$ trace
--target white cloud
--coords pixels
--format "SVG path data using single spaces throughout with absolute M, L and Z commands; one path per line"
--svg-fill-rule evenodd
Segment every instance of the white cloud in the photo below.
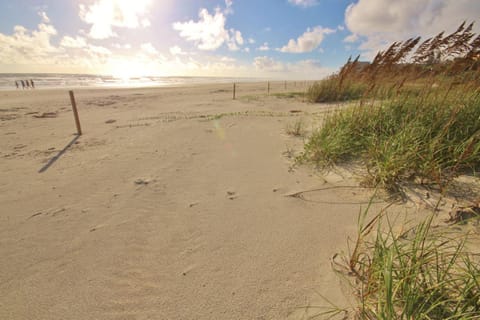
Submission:
M 477 20 L 480 15 L 480 1 L 474 0 L 459 0 L 455 1 L 443 0 L 426 0 L 422 1 L 412 0 L 393 1 L 387 0 L 361 0 L 348 6 L 345 13 L 345 19 L 346 25 L 351 32 L 366 39 L 360 44 L 359 48 L 364 51 L 364 57 L 369 58 L 375 55 L 378 50 L 382 50 L 393 42 L 404 40 L 410 37 L 421 36 L 425 39 L 443 31 L 452 32 L 465 20 L 469 22 Z M 477 33 L 480 29 L 478 25 L 474 29 Z
M 300 79 L 321 79 L 328 75 L 329 75 L 336 71 L 335 69 L 324 67 L 321 64 L 318 60 L 309 59 L 307 60 L 302 60 L 295 63 L 291 63 L 287 64 L 287 68 L 289 72 L 291 72 L 294 76 Z
M 150 43 L 144 43 L 140 45 L 141 49 L 141 50 L 147 54 L 152 55 L 158 55 L 159 53 L 157 49 Z
M 46 24 L 50 23 L 50 20 L 45 11 L 41 11 L 39 12 L 38 13 L 41 18 L 42 18 L 42 22 L 44 23 L 48 23 Z
M 266 56 L 261 56 L 259 57 L 255 57 L 254 60 L 254 65 L 256 69 L 263 71 L 278 72 L 287 70 L 284 64 L 270 57 Z
M 226 13 L 224 14 L 233 14 L 233 10 L 232 8 L 233 4 L 233 0 L 225 0 L 225 2 L 226 8 L 224 12 Z
M 249 47 L 245 47 L 243 51 L 247 53 L 251 52 L 250 51 L 250 48 Z
M 230 51 L 236 51 L 240 50 L 240 49 L 237 44 L 233 41 L 229 41 L 228 43 L 227 41 L 227 46 Z
M 296 40 L 292 39 L 289 40 L 288 44 L 278 50 L 282 52 L 297 53 L 311 52 L 319 46 L 323 40 L 325 35 L 335 32 L 335 30 L 327 28 L 322 28 L 320 25 L 312 29 L 308 28 L 307 31 Z
M 309 7 L 314 6 L 318 4 L 318 1 L 316 0 L 288 0 L 288 2 L 294 5 L 304 7 Z
M 215 10 L 214 14 L 210 14 L 208 10 L 204 8 L 201 9 L 199 13 L 199 20 L 197 21 L 190 20 L 187 22 L 177 22 L 173 23 L 173 29 L 179 31 L 179 35 L 188 41 L 193 41 L 199 50 L 215 50 L 222 46 L 225 42 L 229 49 L 233 51 L 239 50 L 239 46 L 244 45 L 244 40 L 240 31 L 232 29 L 228 30 L 225 28 L 226 22 L 226 15 L 232 3 L 231 1 L 226 1 L 227 9 L 223 11 L 218 8 Z
M 244 44 L 244 40 L 240 31 L 235 31 L 232 29 L 231 29 L 233 34 L 235 35 L 235 40 L 239 45 L 243 45 Z
M 199 16 L 200 20 L 197 22 L 191 20 L 187 22 L 176 22 L 172 25 L 174 29 L 180 32 L 180 36 L 184 38 L 188 41 L 194 41 L 199 49 L 204 50 L 214 50 L 220 47 L 228 37 L 228 33 L 225 29 L 225 24 L 226 20 L 224 14 L 217 9 L 214 15 L 210 15 L 207 9 L 201 9 Z
M 86 39 L 79 36 L 74 37 L 64 36 L 57 47 L 51 43 L 52 37 L 56 36 L 57 32 L 53 25 L 44 23 L 40 23 L 35 30 L 29 30 L 22 26 L 15 26 L 13 34 L 9 35 L 0 33 L 0 65 L 2 65 L 2 69 L 8 68 L 14 72 L 85 72 L 89 70 L 101 71 L 97 68 L 105 63 L 113 53 L 110 50 L 104 47 L 92 45 L 87 43 Z M 47 21 L 42 14 L 42 21 Z
M 228 56 L 224 56 L 222 57 L 221 57 L 220 61 L 225 62 L 235 62 L 236 60 L 235 58 L 227 57 Z
M 6 64 L 16 64 L 36 63 L 51 62 L 54 54 L 62 51 L 62 49 L 54 47 L 51 43 L 51 37 L 56 35 L 57 31 L 51 24 L 41 23 L 36 27 L 39 29 L 31 31 L 22 26 L 17 25 L 14 28 L 13 34 L 11 36 L 0 33 L 0 62 Z
M 261 46 L 257 48 L 257 50 L 262 51 L 269 51 L 270 49 L 268 42 L 263 42 L 265 43 Z
M 141 23 L 142 27 L 146 28 L 150 26 L 151 24 L 150 20 L 146 18 L 143 18 L 141 21 Z
M 254 44 L 255 42 L 256 41 L 252 38 L 249 38 L 248 41 L 249 44 Z
M 85 38 L 78 36 L 75 38 L 68 36 L 64 36 L 61 41 L 60 44 L 60 46 L 68 48 L 81 48 L 86 47 L 87 44 Z
M 255 57 L 253 64 L 258 73 L 270 77 L 280 79 L 321 79 L 328 75 L 334 73 L 335 69 L 323 67 L 318 60 L 302 60 L 295 62 L 285 63 L 266 56 Z
M 354 34 L 351 34 L 346 37 L 345 37 L 343 41 L 349 43 L 353 43 L 358 41 L 359 39 L 359 38 L 358 34 L 352 33 Z
M 186 55 L 187 53 L 182 50 L 179 46 L 174 46 L 169 48 L 170 53 L 175 56 L 176 55 Z
M 130 49 L 132 48 L 131 44 L 124 44 L 114 43 L 112 46 L 117 49 Z
M 241 46 L 244 44 L 244 40 L 240 31 L 237 31 L 233 29 L 230 29 L 229 37 L 227 39 L 227 47 L 228 47 L 230 51 L 236 51 L 240 50 L 239 46 Z
M 137 0 L 133 1 L 129 0 L 96 0 L 93 4 L 89 5 L 82 4 L 78 5 L 80 10 L 79 14 L 80 18 L 85 22 L 92 25 L 89 32 L 89 37 L 96 39 L 102 39 L 117 36 L 112 27 L 137 28 L 141 26 L 146 27 L 150 25 L 150 21 L 145 17 L 142 17 L 147 14 L 147 9 L 150 4 L 151 0 Z
M 112 54 L 112 52 L 108 49 L 104 47 L 100 46 L 97 46 L 89 44 L 87 47 L 86 51 L 93 55 L 95 55 L 98 57 L 104 58 L 107 56 L 113 55 Z

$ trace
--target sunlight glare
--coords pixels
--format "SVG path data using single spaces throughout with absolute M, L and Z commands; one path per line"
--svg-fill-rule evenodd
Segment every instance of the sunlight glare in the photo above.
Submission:
M 109 64 L 109 73 L 113 76 L 117 78 L 121 79 L 125 82 L 127 82 L 131 79 L 136 77 L 147 76 L 151 73 L 147 65 L 144 64 L 139 61 L 126 59 L 121 59 L 119 60 L 111 61 Z

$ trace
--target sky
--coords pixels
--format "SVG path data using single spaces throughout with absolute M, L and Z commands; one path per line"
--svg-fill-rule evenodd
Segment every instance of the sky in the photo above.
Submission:
M 480 17 L 480 0 L 215 0 L 0 0 L 0 73 L 75 73 L 112 75 L 126 78 L 140 75 L 171 76 L 198 76 L 253 77 L 279 79 L 320 79 L 338 70 L 350 56 L 360 55 L 365 62 L 393 42 L 415 36 L 429 37 L 441 31 L 452 32 L 464 21 L 472 22 Z M 480 20 L 473 30 L 478 33 Z

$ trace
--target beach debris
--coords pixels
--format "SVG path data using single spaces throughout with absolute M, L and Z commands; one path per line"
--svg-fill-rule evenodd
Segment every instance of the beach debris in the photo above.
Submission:
M 39 115 L 33 115 L 34 118 L 56 118 L 58 116 L 57 113 L 58 112 L 45 112 Z
M 181 275 L 182 274 L 184 276 L 185 276 L 195 269 L 196 267 L 195 265 L 191 265 L 187 267 L 182 271 Z
M 62 209 L 59 209 L 55 211 L 51 212 L 52 217 L 53 216 L 56 216 L 58 214 L 66 211 L 66 209 L 64 208 L 60 208 Z M 58 196 L 61 197 L 61 195 Z
M 106 120 L 105 123 L 108 124 L 114 123 L 117 121 L 113 119 L 108 119 L 110 120 Z
M 445 222 L 453 224 L 463 222 L 472 218 L 479 217 L 480 217 L 480 203 L 475 204 L 477 205 L 465 206 L 460 206 L 451 210 L 449 213 L 449 217 L 451 217 Z
M 32 218 L 43 214 L 43 212 L 38 212 L 34 214 L 29 217 L 28 219 L 31 219 Z
M 293 109 L 295 110 L 290 110 L 290 113 L 300 113 L 303 111 L 299 110 L 297 110 Z
M 199 204 L 199 202 L 193 202 L 195 203 L 190 203 L 189 206 L 190 208 L 195 206 Z
M 137 185 L 147 185 L 151 182 L 150 181 L 146 179 L 139 178 L 137 179 L 133 182 Z

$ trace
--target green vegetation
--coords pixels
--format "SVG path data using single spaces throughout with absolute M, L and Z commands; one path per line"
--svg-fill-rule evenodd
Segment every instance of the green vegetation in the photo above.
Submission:
M 292 98 L 301 98 L 304 96 L 304 92 L 287 92 L 285 93 L 274 93 L 270 95 L 277 97 L 278 98 L 294 99 Z
M 361 98 L 367 88 L 364 83 L 358 82 L 349 81 L 345 82 L 341 80 L 343 79 L 337 75 L 333 75 L 322 81 L 317 82 L 310 87 L 307 91 L 307 98 L 312 102 L 322 102 L 343 101 L 357 99 Z
M 436 184 L 443 193 L 454 178 L 465 172 L 475 173 L 480 167 L 480 37 L 472 32 L 473 24 L 463 24 L 453 33 L 445 36 L 443 32 L 421 43 L 419 38 L 393 43 L 386 51 L 378 53 L 372 63 L 364 64 L 350 59 L 338 73 L 310 88 L 308 95 L 312 102 L 355 100 L 352 104 L 328 114 L 324 119 L 323 125 L 310 136 L 305 145 L 303 154 L 296 159 L 323 167 L 350 162 L 365 164 L 365 181 L 368 185 L 385 188 L 391 191 L 400 191 L 405 183 L 416 182 Z M 432 216 L 409 230 L 397 232 L 383 211 L 365 224 L 368 207 L 359 220 L 359 230 L 353 251 L 338 261 L 339 255 L 334 258 L 336 270 L 347 278 L 358 301 L 352 312 L 355 319 L 480 319 L 480 255 L 469 253 L 467 242 L 469 235 L 459 238 L 441 228 L 432 228 Z M 325 316 L 339 316 L 345 311 L 337 308 L 318 314 Z M 478 203 L 474 208 L 475 216 L 479 213 Z
M 298 137 L 302 137 L 306 135 L 306 130 L 305 125 L 306 125 L 304 120 L 300 118 L 299 120 L 298 118 L 295 122 L 287 124 L 286 129 L 285 129 L 287 134 Z
M 358 309 L 355 310 L 356 318 L 363 319 L 478 319 L 480 315 L 480 271 L 478 257 L 466 250 L 466 237 L 459 239 L 432 228 L 432 216 L 416 226 L 403 232 L 395 232 L 389 221 L 379 215 L 373 218 L 368 224 L 364 224 L 366 214 L 364 214 L 359 224 L 358 237 L 353 252 L 341 261 L 335 260 L 336 270 L 346 277 L 355 291 L 355 296 L 358 300 Z
M 353 61 L 349 60 L 339 73 L 313 86 L 309 91 L 309 97 L 314 101 L 334 101 L 360 98 L 353 106 L 341 109 L 328 115 L 325 119 L 322 127 L 314 132 L 306 143 L 304 152 L 300 160 L 314 163 L 322 167 L 349 161 L 359 161 L 365 164 L 367 170 L 365 182 L 370 185 L 381 186 L 393 191 L 399 190 L 403 183 L 414 180 L 436 184 L 443 190 L 454 177 L 466 170 L 478 170 L 480 162 L 480 37 L 472 33 L 472 26 L 464 23 L 453 33 L 444 37 L 442 33 L 419 44 L 420 38 L 394 43 L 384 52 L 379 52 L 371 64 L 359 64 L 358 57 Z

